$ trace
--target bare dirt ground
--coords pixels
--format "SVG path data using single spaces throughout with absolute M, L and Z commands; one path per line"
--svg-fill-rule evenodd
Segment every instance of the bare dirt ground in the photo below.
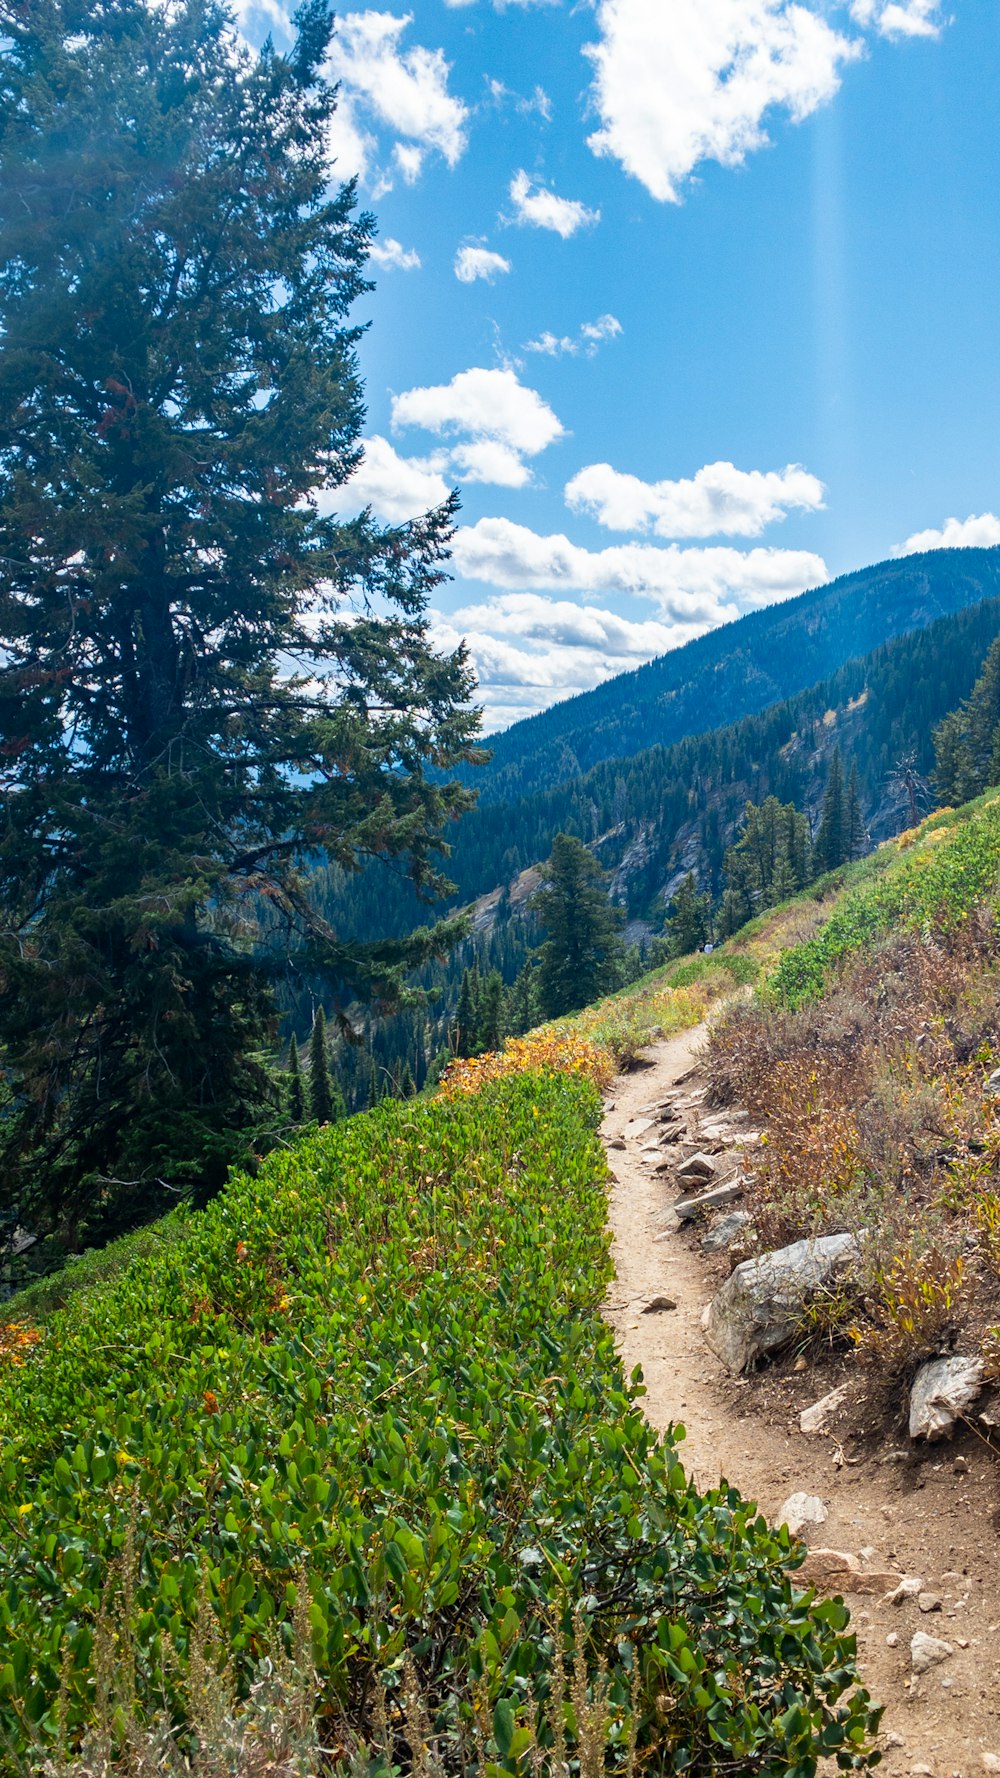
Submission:
M 679 1456 L 701 1488 L 725 1477 L 774 1521 L 787 1497 L 798 1491 L 821 1497 L 829 1516 L 810 1542 L 860 1557 L 867 1567 L 922 1579 L 922 1597 L 891 1605 L 882 1594 L 844 1594 L 851 1608 L 865 1684 L 886 1709 L 881 1738 L 886 1778 L 972 1778 L 1000 1767 L 1000 1460 L 971 1426 L 949 1443 L 917 1448 L 907 1437 L 904 1406 L 842 1356 L 796 1368 L 795 1353 L 748 1378 L 731 1378 L 704 1342 L 701 1312 L 730 1271 L 733 1260 L 701 1252 L 704 1223 L 679 1229 L 671 1207 L 679 1193 L 672 1174 L 653 1171 L 665 1156 L 691 1154 L 694 1143 L 664 1146 L 656 1114 L 669 1100 L 685 1122 L 684 1136 L 698 1138 L 714 1116 L 738 1128 L 740 1117 L 706 1109 L 696 1068 L 704 1027 L 653 1046 L 612 1090 L 602 1130 L 614 1179 L 611 1208 L 616 1272 L 606 1308 L 627 1370 L 643 1366 L 648 1418 L 659 1430 L 680 1422 L 687 1431 Z M 846 1379 L 850 1395 L 826 1436 L 804 1436 L 798 1425 L 800 1412 Z M 916 1630 L 948 1642 L 953 1654 L 920 1677 L 912 1672 L 910 1642 Z M 729 1136 L 713 1155 L 721 1177 L 735 1171 L 743 1155 Z M 644 1306 L 661 1294 L 677 1308 L 644 1314 Z

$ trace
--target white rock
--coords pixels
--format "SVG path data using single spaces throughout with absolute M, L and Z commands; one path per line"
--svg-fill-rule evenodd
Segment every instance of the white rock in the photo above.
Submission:
M 828 1421 L 846 1398 L 849 1392 L 849 1385 L 845 1383 L 834 1389 L 799 1415 L 800 1431 L 809 1437 L 825 1433 Z
M 797 1491 L 788 1498 L 780 1509 L 776 1521 L 779 1526 L 785 1525 L 793 1537 L 801 1537 L 808 1542 L 810 1530 L 825 1523 L 828 1517 L 827 1509 L 820 1497 Z
M 946 1641 L 928 1635 L 920 1630 L 913 1634 L 910 1645 L 912 1670 L 917 1674 L 922 1674 L 951 1657 L 955 1653 L 952 1645 Z
M 1000 1096 L 1000 1068 L 993 1071 L 987 1080 L 983 1088 L 984 1096 L 989 1097 Z
M 894 1605 L 900 1605 L 910 1598 L 916 1598 L 923 1591 L 924 1583 L 922 1577 L 906 1576 L 899 1583 L 892 1592 L 887 1595 L 887 1603 Z
M 809 1297 L 860 1254 L 858 1239 L 850 1233 L 802 1241 L 738 1265 L 711 1303 L 706 1339 L 710 1347 L 734 1375 L 747 1370 L 756 1359 L 787 1344 L 800 1324 L 802 1310 Z
M 980 1757 L 983 1770 L 988 1773 L 1000 1773 L 1000 1755 L 992 1752 L 983 1752 Z
M 932 1360 L 920 1368 L 910 1389 L 909 1432 L 911 1439 L 924 1438 L 931 1442 L 951 1435 L 956 1420 L 975 1402 L 983 1387 L 983 1366 L 979 1359 L 958 1356 Z

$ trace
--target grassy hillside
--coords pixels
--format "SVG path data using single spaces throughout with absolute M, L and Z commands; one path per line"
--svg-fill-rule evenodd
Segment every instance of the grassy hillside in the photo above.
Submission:
M 589 1769 L 633 1770 L 638 1752 L 661 1771 L 813 1774 L 820 1749 L 863 1771 L 870 1706 L 853 1688 L 853 1647 L 839 1603 L 811 1604 L 795 1590 L 791 1548 L 729 1489 L 700 1496 L 687 1484 L 670 1441 L 657 1443 L 598 1312 L 609 1274 L 598 1097 L 587 1080 L 530 1071 L 469 1094 L 385 1108 L 322 1132 L 231 1187 L 169 1242 L 76 1296 L 40 1328 L 8 1328 L 0 1373 L 3 1450 L 0 1550 L 0 1771 L 89 1772 L 122 1739 L 145 1751 L 145 1770 L 174 1770 L 181 1749 L 204 1771 L 252 1771 L 250 1743 L 279 1749 L 276 1773 L 318 1769 L 320 1744 L 357 1771 L 561 1770 L 563 1743 Z

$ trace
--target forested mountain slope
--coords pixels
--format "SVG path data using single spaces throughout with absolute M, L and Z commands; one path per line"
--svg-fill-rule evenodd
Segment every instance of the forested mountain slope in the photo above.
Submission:
M 932 727 L 969 694 L 1000 625 L 1000 597 L 995 597 L 879 646 L 794 696 L 726 726 L 599 764 L 572 780 L 503 805 L 486 801 L 461 819 L 448 867 L 460 906 L 511 883 L 519 873 L 547 857 L 554 835 L 563 830 L 596 845 L 601 862 L 616 874 L 616 888 L 632 915 L 645 916 L 680 871 L 695 868 L 714 895 L 720 891 L 723 857 L 746 803 L 772 794 L 814 814 L 823 793 L 830 756 L 837 745 L 858 771 L 864 818 L 875 841 L 912 823 L 905 792 L 891 782 L 894 768 L 907 759 L 918 779 L 933 769 Z M 403 930 L 421 918 L 421 906 L 383 867 L 374 866 L 358 878 L 330 869 L 317 878 L 327 916 L 350 930 L 362 930 L 374 914 Z
M 928 552 L 863 568 L 775 607 L 752 613 L 641 667 L 519 723 L 488 741 L 494 755 L 487 768 L 468 774 L 483 802 L 503 802 L 568 781 L 604 760 L 626 756 L 655 742 L 664 746 L 756 713 L 830 676 L 846 661 L 868 653 L 883 643 L 1000 592 L 1000 549 L 962 549 Z

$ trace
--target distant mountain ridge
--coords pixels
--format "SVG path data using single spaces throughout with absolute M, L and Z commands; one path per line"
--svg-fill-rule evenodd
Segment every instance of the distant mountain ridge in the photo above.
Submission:
M 489 765 L 468 774 L 483 803 L 509 803 L 581 776 L 597 764 L 725 726 L 793 696 L 834 674 L 847 660 L 866 655 L 884 643 L 1000 593 L 1000 546 L 925 552 L 859 569 L 783 603 L 749 614 L 644 665 L 522 721 L 487 741 L 493 756 Z

